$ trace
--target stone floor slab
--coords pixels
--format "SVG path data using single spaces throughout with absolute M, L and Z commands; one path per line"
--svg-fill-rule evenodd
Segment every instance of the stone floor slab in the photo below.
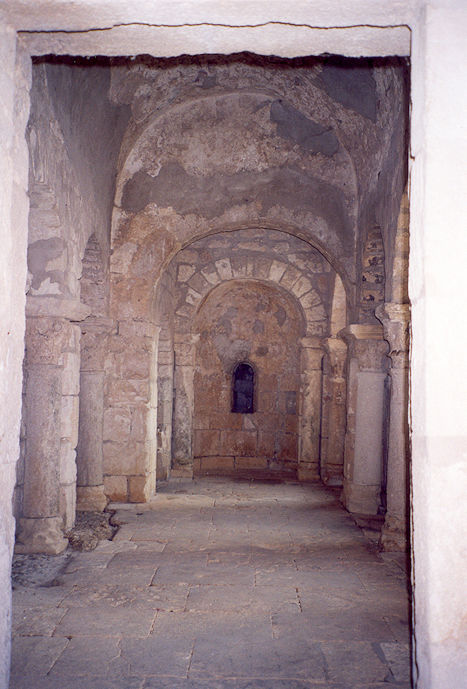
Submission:
M 57 637 L 79 636 L 88 637 L 114 636 L 112 637 L 129 636 L 146 637 L 151 629 L 157 610 L 144 607 L 135 607 L 130 604 L 118 605 L 106 605 L 100 604 L 82 608 L 69 608 L 54 632 Z
M 71 638 L 69 643 L 54 664 L 48 674 L 50 678 L 66 681 L 73 680 L 77 678 L 102 678 L 119 677 L 123 675 L 128 676 L 128 669 L 120 657 L 119 639 L 111 638 L 77 637 L 79 638 Z
M 171 636 L 167 634 L 163 635 L 156 634 L 144 639 L 123 639 L 121 645 L 121 658 L 129 666 L 129 674 L 146 676 L 150 675 L 157 676 L 164 676 L 176 678 L 183 678 L 187 676 L 192 654 L 194 642 L 194 636 L 188 633 L 183 637 L 176 635 Z
M 45 637 L 52 636 L 58 624 L 64 616 L 66 611 L 62 608 L 57 607 L 47 608 L 24 605 L 16 605 L 13 611 L 12 622 L 12 636 L 32 636 Z
M 409 689 L 409 632 L 406 581 L 402 560 L 383 558 L 338 503 L 335 493 L 320 486 L 212 479 L 193 480 L 179 479 L 159 486 L 159 492 L 149 504 L 118 507 L 117 518 L 123 526 L 112 542 L 103 543 L 93 552 L 73 553 L 52 588 L 19 586 L 13 593 L 16 622 L 11 689 L 277 689 Z
M 68 639 L 61 638 L 33 637 L 15 637 L 12 646 L 11 671 L 11 681 L 10 685 L 11 689 L 15 688 L 22 678 L 28 678 L 29 683 L 31 683 L 31 678 L 37 678 L 44 677 L 51 669 L 58 658 L 65 649 L 69 643 Z

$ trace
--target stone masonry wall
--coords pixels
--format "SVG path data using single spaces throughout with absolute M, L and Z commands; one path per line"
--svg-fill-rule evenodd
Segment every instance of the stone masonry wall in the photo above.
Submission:
M 193 449 L 195 474 L 229 474 L 297 476 L 298 450 L 298 404 L 300 381 L 299 339 L 303 331 L 302 317 L 294 301 L 282 291 L 261 282 L 231 280 L 213 290 L 204 302 L 197 315 L 195 329 L 199 334 L 195 355 L 194 394 L 194 430 Z M 254 414 L 232 413 L 232 375 L 235 365 L 241 362 L 250 362 L 255 372 Z

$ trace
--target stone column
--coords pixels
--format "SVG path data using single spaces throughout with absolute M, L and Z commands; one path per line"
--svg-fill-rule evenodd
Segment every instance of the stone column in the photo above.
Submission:
M 103 476 L 103 427 L 104 405 L 104 365 L 108 342 L 108 336 L 113 327 L 113 321 L 102 318 L 91 318 L 81 323 L 81 360 L 80 381 L 79 434 L 77 450 L 77 509 L 85 511 L 103 511 L 107 504 L 107 499 L 104 493 Z
M 302 481 L 310 481 L 319 480 L 319 458 L 320 438 L 322 365 L 323 351 L 321 347 L 321 341 L 319 337 L 310 336 L 301 339 L 301 385 L 299 407 L 299 446 L 298 469 L 298 479 Z
M 407 549 L 408 499 L 408 469 L 409 447 L 408 406 L 409 328 L 410 316 L 410 305 L 404 304 L 388 303 L 377 307 L 376 314 L 383 324 L 385 337 L 389 344 L 389 356 L 392 364 L 389 372 L 391 383 L 390 410 L 388 441 L 387 490 L 387 510 L 380 542 L 385 551 L 403 551 Z
M 347 347 L 344 341 L 339 338 L 332 337 L 324 340 L 324 347 L 328 355 L 329 367 L 329 372 L 326 377 L 326 390 L 323 402 L 323 413 L 321 445 L 320 472 L 321 478 L 326 485 L 342 485 L 343 479 L 344 452 L 346 421 L 346 381 L 344 376 L 347 354 Z
M 351 512 L 370 515 L 378 514 L 380 504 L 383 455 L 383 434 L 385 387 L 388 345 L 383 339 L 383 328 L 379 325 L 370 325 L 352 324 L 340 333 L 346 340 L 349 348 L 347 415 L 347 427 L 345 441 L 344 479 L 343 500 L 345 507 Z
M 192 472 L 193 460 L 192 440 L 193 436 L 194 390 L 194 373 L 196 345 L 200 335 L 176 334 L 174 342 L 174 377 L 175 387 L 173 426 L 172 456 L 175 472 L 171 473 L 176 476 L 178 472 L 188 475 Z
M 77 441 L 78 427 L 79 363 L 79 344 L 80 328 L 61 315 L 42 315 L 50 311 L 70 313 L 78 319 L 87 315 L 87 311 L 82 309 L 80 304 L 51 298 L 28 298 L 27 307 L 25 370 L 25 401 L 23 413 L 26 429 L 23 515 L 19 520 L 17 551 L 22 553 L 37 552 L 56 554 L 64 550 L 68 543 L 62 532 L 73 525 L 75 514 L 76 477 L 75 449 Z

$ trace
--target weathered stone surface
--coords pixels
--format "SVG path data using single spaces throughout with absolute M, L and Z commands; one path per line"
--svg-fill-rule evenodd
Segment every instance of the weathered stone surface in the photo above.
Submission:
M 104 484 L 104 491 L 106 496 L 110 501 L 121 502 L 126 502 L 128 499 L 128 493 L 127 476 L 104 476 L 103 478 Z
M 16 547 L 18 553 L 35 553 L 58 554 L 64 551 L 68 545 L 68 541 L 63 534 L 63 519 L 60 517 L 49 517 L 45 518 L 21 518 L 19 521 L 19 528 Z
M 76 499 L 77 509 L 82 511 L 99 512 L 104 510 L 108 503 L 108 499 L 104 493 L 104 486 L 103 484 L 99 486 L 77 486 L 77 492 Z

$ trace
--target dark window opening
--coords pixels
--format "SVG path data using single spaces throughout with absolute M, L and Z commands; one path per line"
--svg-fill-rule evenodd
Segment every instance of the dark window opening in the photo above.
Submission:
M 254 370 L 248 363 L 239 363 L 234 370 L 232 378 L 232 388 L 233 392 L 232 399 L 232 412 L 237 413 L 254 413 Z

